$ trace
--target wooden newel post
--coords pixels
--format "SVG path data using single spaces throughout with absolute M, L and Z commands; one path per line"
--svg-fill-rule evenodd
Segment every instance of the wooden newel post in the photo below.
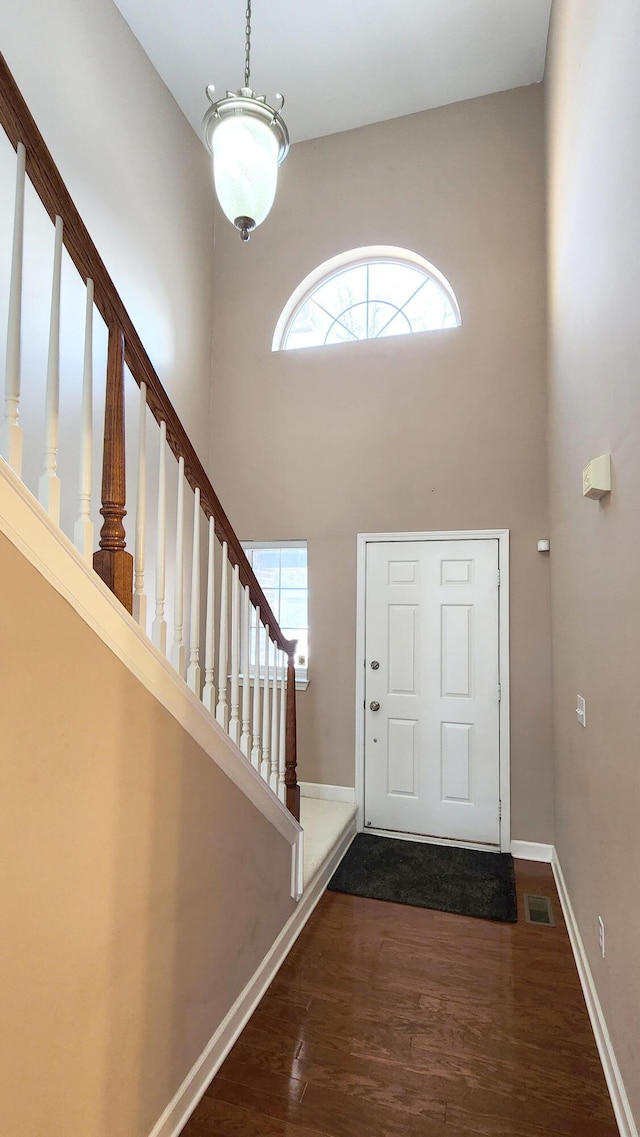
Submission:
M 288 657 L 286 704 L 286 739 L 285 764 L 286 806 L 298 822 L 300 818 L 300 789 L 297 782 L 297 745 L 296 722 L 296 684 L 294 654 L 290 653 Z
M 93 568 L 128 611 L 132 613 L 133 587 L 133 556 L 126 551 L 126 537 L 123 521 L 126 511 L 124 384 L 124 339 L 122 329 L 113 325 L 109 330 L 106 387 L 102 485 L 102 505 L 100 512 L 104 519 L 100 535 L 99 550 L 93 554 Z

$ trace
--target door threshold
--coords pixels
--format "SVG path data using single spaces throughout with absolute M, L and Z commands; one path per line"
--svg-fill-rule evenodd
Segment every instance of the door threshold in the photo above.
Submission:
M 501 853 L 500 844 L 474 842 L 408 833 L 381 829 L 367 826 L 362 829 L 362 832 L 384 837 L 393 838 L 400 840 L 434 844 L 483 851 Z

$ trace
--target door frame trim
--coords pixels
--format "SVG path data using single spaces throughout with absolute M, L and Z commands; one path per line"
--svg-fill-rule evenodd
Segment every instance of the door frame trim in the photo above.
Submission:
M 365 640 L 366 560 L 367 544 L 387 542 L 497 539 L 500 577 L 499 598 L 499 651 L 498 668 L 501 693 L 499 720 L 500 768 L 499 774 L 500 798 L 502 808 L 500 827 L 500 851 L 509 853 L 511 840 L 510 805 L 510 678 L 509 655 L 509 529 L 487 529 L 487 530 L 374 533 L 357 534 L 356 672 L 355 771 L 355 781 L 357 809 L 357 827 L 359 832 L 364 830 L 364 807 L 365 775 L 364 758 Z M 446 842 L 464 846 L 465 842 Z

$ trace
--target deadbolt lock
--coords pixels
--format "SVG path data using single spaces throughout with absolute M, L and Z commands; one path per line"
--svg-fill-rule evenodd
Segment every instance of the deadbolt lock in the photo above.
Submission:
M 371 669 L 375 671 L 379 669 L 380 665 L 379 661 L 375 660 L 372 660 L 370 665 Z

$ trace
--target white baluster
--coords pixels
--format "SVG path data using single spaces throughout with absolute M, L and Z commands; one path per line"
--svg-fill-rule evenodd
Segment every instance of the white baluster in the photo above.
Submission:
M 216 711 L 216 720 L 226 730 L 228 726 L 227 681 L 228 635 L 228 567 L 227 542 L 223 542 L 222 549 L 221 582 L 219 637 L 218 686 L 218 701 Z
M 255 608 L 255 637 L 254 644 L 255 658 L 252 678 L 253 688 L 251 763 L 259 771 L 261 764 L 261 738 L 260 673 L 260 631 L 261 627 L 260 616 L 260 607 Z
M 280 726 L 278 760 L 279 773 L 278 784 L 278 796 L 283 803 L 286 803 L 286 785 L 285 781 L 286 765 L 286 687 L 287 661 L 283 652 L 281 655 L 280 698 Z
M 251 606 L 249 585 L 243 589 L 243 603 L 241 641 L 241 665 L 243 678 L 242 689 L 242 730 L 240 740 L 240 748 L 243 754 L 248 758 L 251 744 L 250 697 L 250 643 L 251 631 L 250 622 Z
M 146 492 L 146 399 L 147 389 L 143 381 L 140 385 L 140 396 L 138 442 L 138 470 L 135 543 L 134 576 L 133 616 L 145 632 L 147 620 L 147 599 L 144 589 L 145 563 Z
M 24 223 L 25 167 L 26 152 L 23 143 L 17 145 L 17 160 L 12 259 L 7 334 L 5 389 L 5 417 L 2 434 L 2 453 L 17 475 L 21 477 L 23 444 L 22 429 L 19 424 L 19 407 L 21 391 L 21 331 Z
M 273 663 L 271 671 L 271 760 L 270 787 L 274 793 L 277 793 L 278 787 L 278 776 L 279 772 L 278 763 L 279 754 L 278 747 L 278 709 L 277 668 L 277 648 L 275 644 L 273 646 Z
M 215 714 L 216 692 L 214 682 L 215 658 L 215 525 L 213 516 L 210 515 L 208 525 L 208 560 L 205 641 L 205 680 L 202 698 L 204 704 L 211 714 Z
M 160 441 L 158 487 L 157 532 L 156 555 L 156 582 L 155 617 L 152 626 L 152 640 L 162 653 L 166 655 L 167 625 L 164 617 L 165 607 L 166 532 L 166 424 L 164 420 L 160 425 Z
M 55 227 L 54 263 L 53 272 L 45 408 L 45 447 L 43 472 L 39 481 L 39 500 L 56 524 L 60 523 L 60 483 L 57 473 L 57 462 L 59 423 L 59 370 L 60 340 L 60 302 L 63 235 L 63 223 L 61 218 L 57 215 Z
M 265 663 L 263 681 L 263 707 L 262 730 L 262 750 L 261 775 L 269 785 L 271 770 L 270 753 L 270 699 L 269 666 L 270 642 L 268 625 L 265 625 Z
M 177 505 L 176 520 L 176 543 L 174 593 L 174 634 L 171 655 L 171 662 L 180 676 L 184 678 L 185 666 L 185 649 L 183 637 L 184 625 L 184 487 L 185 483 L 184 468 L 184 459 L 181 455 L 178 461 Z
M 192 567 L 190 613 L 189 658 L 189 665 L 187 671 L 187 683 L 191 690 L 199 697 L 200 692 L 201 672 L 199 659 L 200 613 L 200 489 L 196 487 L 194 497 L 193 531 L 192 544 Z
M 74 544 L 88 562 L 92 565 L 94 537 L 94 528 L 90 518 L 92 469 L 93 423 L 93 323 L 94 287 L 92 279 L 87 279 L 86 303 L 81 426 L 79 481 L 79 515 L 74 526 Z
M 240 731 L 239 704 L 240 700 L 239 687 L 240 653 L 239 634 L 240 630 L 239 623 L 240 595 L 239 566 L 237 563 L 234 567 L 232 582 L 231 639 L 231 710 L 229 726 L 229 735 L 238 746 L 240 738 Z

